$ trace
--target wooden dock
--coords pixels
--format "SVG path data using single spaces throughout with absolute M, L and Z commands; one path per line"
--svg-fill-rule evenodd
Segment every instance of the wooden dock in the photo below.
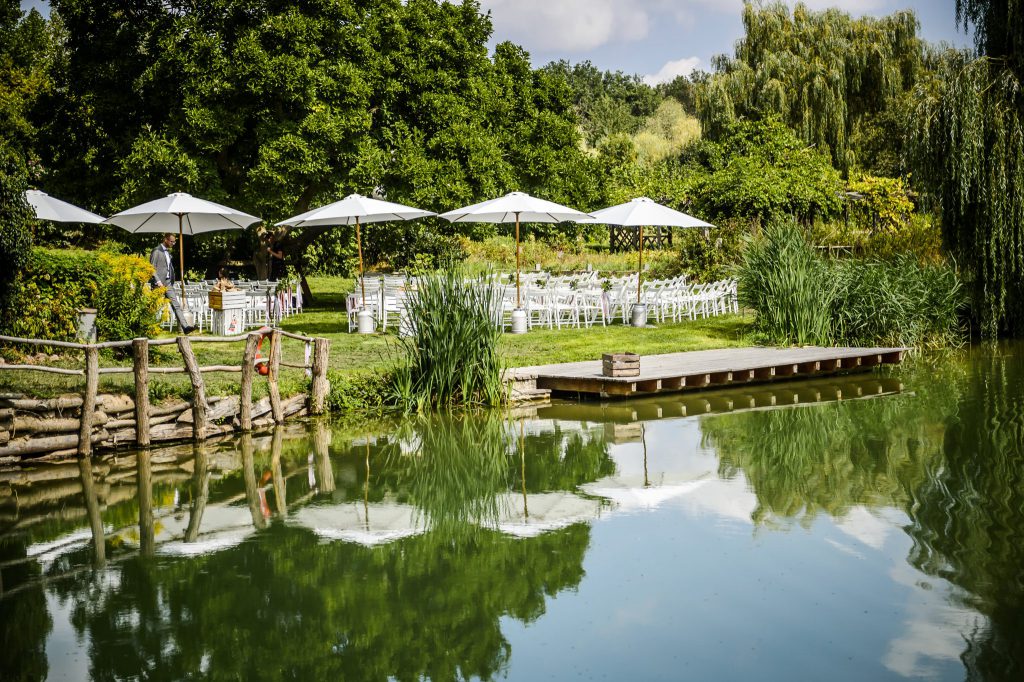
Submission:
M 645 356 L 641 357 L 639 377 L 608 377 L 603 374 L 601 360 L 509 369 L 508 377 L 520 383 L 534 382 L 537 390 L 605 397 L 626 397 L 795 379 L 858 371 L 885 364 L 899 364 L 907 348 L 833 348 L 813 347 L 791 348 L 768 348 L 754 347 L 690 352 Z

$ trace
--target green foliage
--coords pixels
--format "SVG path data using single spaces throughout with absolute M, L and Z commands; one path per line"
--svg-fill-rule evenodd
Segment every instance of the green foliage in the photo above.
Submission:
M 1018 334 L 1024 332 L 1024 253 L 1019 246 L 1024 238 L 1024 122 L 1020 82 L 1013 72 L 988 59 L 973 60 L 966 53 L 948 52 L 933 80 L 919 88 L 913 142 L 919 175 L 940 198 L 942 207 L 942 228 L 945 247 L 962 269 L 972 294 L 972 307 L 983 336 L 993 337 L 1001 333 Z
M 22 160 L 8 147 L 0 136 L 0 328 L 7 328 L 18 310 L 12 303 L 14 282 L 24 266 L 31 244 L 29 224 L 33 214 L 23 194 L 27 188 L 26 172 Z
M 647 117 L 653 114 L 658 107 L 661 99 L 656 91 L 635 75 L 628 75 L 621 72 L 601 71 L 590 62 L 585 61 L 572 65 L 564 60 L 548 64 L 542 70 L 568 83 L 586 144 L 591 147 L 596 147 L 605 139 L 616 134 L 632 134 L 638 131 Z
M 737 44 L 735 58 L 716 57 L 716 72 L 698 92 L 697 107 L 705 134 L 715 139 L 727 132 L 729 123 L 747 117 L 777 116 L 799 134 L 801 140 L 826 152 L 843 172 L 857 165 L 857 150 L 850 146 L 850 136 L 865 116 L 884 112 L 912 87 L 923 62 L 922 42 L 917 37 L 918 22 L 912 11 L 902 11 L 882 18 L 864 17 L 857 19 L 835 8 L 816 12 L 799 2 L 792 11 L 783 2 L 764 4 L 746 1 L 743 12 L 745 35 Z
M 960 345 L 965 337 L 959 320 L 965 303 L 961 285 L 954 270 L 944 264 L 923 264 L 913 257 L 902 255 L 887 261 L 860 259 L 847 259 L 834 262 L 828 270 L 828 278 L 835 282 L 836 292 L 832 307 L 833 333 L 837 342 L 849 345 L 875 345 L 921 347 L 948 347 Z
M 852 203 L 852 210 L 866 216 L 873 231 L 896 232 L 907 223 L 914 206 L 908 195 L 908 188 L 902 178 L 889 178 L 869 176 L 865 175 L 848 183 L 848 190 L 859 195 L 859 200 Z
M 502 365 L 498 351 L 498 343 L 501 333 L 493 321 L 494 311 L 501 308 L 495 288 L 480 286 L 482 282 L 466 283 L 460 270 L 452 269 L 421 278 L 415 291 L 410 294 L 407 305 L 409 320 L 415 335 L 403 341 L 404 354 L 396 371 L 395 384 L 398 402 L 408 409 L 422 411 L 428 407 L 477 404 L 498 405 L 505 400 L 505 392 L 501 379 Z
M 736 219 L 721 221 L 717 226 L 706 231 L 698 229 L 686 229 L 677 231 L 675 238 L 678 245 L 678 260 L 680 272 L 687 274 L 690 281 L 701 282 L 711 282 L 726 278 L 738 263 L 741 255 L 745 237 L 752 230 L 749 221 Z
M 687 114 L 682 105 L 671 97 L 663 101 L 656 110 L 642 125 L 632 139 L 639 159 L 646 163 L 658 162 L 669 157 L 677 156 L 684 146 L 700 137 L 700 127 L 697 119 Z
M 911 256 L 900 256 L 890 260 L 860 259 L 824 260 L 814 251 L 802 230 L 794 224 L 783 224 L 766 229 L 762 237 L 751 241 L 744 252 L 739 271 L 739 294 L 742 303 L 756 310 L 755 328 L 773 343 L 910 346 L 915 347 L 942 347 L 960 345 L 965 335 L 959 320 L 965 306 L 960 281 L 955 271 L 944 263 L 923 263 Z
M 135 256 L 69 249 L 59 250 L 36 248 L 30 251 L 25 267 L 15 282 L 12 297 L 12 310 L 18 311 L 4 328 L 6 333 L 16 336 L 69 341 L 75 340 L 78 333 L 78 309 L 88 307 L 97 308 L 97 326 L 100 340 L 121 340 L 154 335 L 157 331 L 158 313 L 164 304 L 162 290 L 150 291 L 146 285 L 152 274 L 152 268 L 145 259 Z
M 350 371 L 344 372 L 329 370 L 328 377 L 330 388 L 327 400 L 327 407 L 333 414 L 342 415 L 352 412 L 374 412 L 387 410 L 392 407 L 392 389 L 394 378 L 387 372 Z
M 738 273 L 738 293 L 741 304 L 756 310 L 755 329 L 772 342 L 802 345 L 830 345 L 834 338 L 831 308 L 836 295 L 835 283 L 830 280 L 824 264 L 816 255 L 799 227 L 791 222 L 766 227 L 761 238 L 751 240 L 745 249 Z
M 691 145 L 684 151 L 683 160 L 691 166 L 705 171 L 691 176 L 690 181 L 695 207 L 707 218 L 743 217 L 754 218 L 766 223 L 779 220 L 789 216 L 808 221 L 816 217 L 827 217 L 837 213 L 841 205 L 839 196 L 841 185 L 839 174 L 832 166 L 828 156 L 818 149 L 806 145 L 777 118 L 758 121 L 744 121 L 728 124 L 717 142 L 704 140 Z

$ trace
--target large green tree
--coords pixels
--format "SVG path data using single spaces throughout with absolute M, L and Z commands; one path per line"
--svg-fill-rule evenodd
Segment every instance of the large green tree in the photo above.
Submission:
M 782 2 L 764 5 L 747 0 L 743 10 L 744 37 L 737 43 L 735 57 L 717 56 L 714 62 L 717 71 L 698 91 L 697 108 L 705 133 L 716 137 L 735 119 L 777 116 L 795 130 L 804 141 L 829 151 L 836 166 L 845 172 L 872 160 L 858 158 L 858 149 L 851 143 L 864 134 L 858 129 L 899 102 L 899 97 L 915 83 L 922 61 L 922 43 L 917 36 L 917 20 L 911 11 L 902 11 L 882 18 L 864 17 L 857 19 L 835 8 L 816 12 L 799 2 L 792 11 Z
M 975 313 L 983 336 L 1024 333 L 1024 181 L 1024 97 L 1021 93 L 1024 31 L 1020 2 L 957 0 L 958 20 L 975 28 L 976 45 L 982 56 L 948 50 L 932 77 L 920 83 L 916 91 L 912 136 L 918 175 L 941 200 L 944 243 L 972 284 Z

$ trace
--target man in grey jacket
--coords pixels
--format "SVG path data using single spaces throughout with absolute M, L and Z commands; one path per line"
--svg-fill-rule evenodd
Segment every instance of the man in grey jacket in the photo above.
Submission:
M 165 287 L 165 295 L 169 301 L 180 328 L 184 334 L 190 334 L 195 328 L 189 324 L 180 304 L 179 294 L 174 285 L 175 281 L 175 274 L 171 252 L 176 242 L 176 235 L 172 233 L 165 233 L 161 243 L 153 249 L 150 255 L 150 262 L 155 271 L 149 283 L 153 286 Z

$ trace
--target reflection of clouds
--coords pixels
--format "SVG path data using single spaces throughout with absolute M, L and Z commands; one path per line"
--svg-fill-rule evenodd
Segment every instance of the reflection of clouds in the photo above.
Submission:
M 608 621 L 598 628 L 598 633 L 604 636 L 613 637 L 629 631 L 639 626 L 649 626 L 656 625 L 662 617 L 658 613 L 659 602 L 653 597 L 649 597 L 634 603 L 629 603 L 618 608 L 614 611 Z
M 842 543 L 830 538 L 826 538 L 825 542 L 840 551 L 844 553 L 859 559 L 865 559 L 865 556 L 849 545 Z
M 710 481 L 692 494 L 682 499 L 681 507 L 694 516 L 711 515 L 721 520 L 738 521 L 752 526 L 752 515 L 757 506 L 757 499 L 755 494 L 751 492 L 744 476 L 738 475 L 732 479 L 716 479 Z
M 934 584 L 946 594 L 938 594 L 922 585 L 922 580 L 928 578 L 907 563 L 900 560 L 889 573 L 893 581 L 911 588 L 912 601 L 906 605 L 906 628 L 903 634 L 890 642 L 888 650 L 883 660 L 885 666 L 898 674 L 909 677 L 933 677 L 938 673 L 937 666 L 940 662 L 958 661 L 965 647 L 965 641 L 971 632 L 987 627 L 984 617 L 977 612 L 955 606 L 952 602 L 953 588 L 939 578 Z
M 862 505 L 853 508 L 840 519 L 837 519 L 836 524 L 841 531 L 874 549 L 881 550 L 887 538 L 897 523 L 896 519 L 881 518 L 877 515 L 885 512 L 872 512 Z

